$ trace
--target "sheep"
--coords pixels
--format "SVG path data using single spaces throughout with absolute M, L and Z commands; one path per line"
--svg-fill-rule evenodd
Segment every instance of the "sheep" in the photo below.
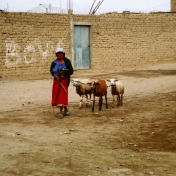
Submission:
M 122 106 L 123 104 L 123 98 L 124 90 L 124 86 L 122 82 L 122 81 L 114 79 L 115 78 L 110 78 L 112 79 L 106 80 L 110 82 L 111 89 L 111 93 L 113 97 L 113 100 L 112 107 L 114 107 L 114 96 L 117 95 L 117 106 Z
M 94 80 L 91 84 L 91 86 L 93 95 L 93 99 L 92 112 L 94 111 L 95 98 L 96 97 L 94 96 L 99 97 L 99 110 L 101 110 L 103 99 L 102 97 L 105 96 L 106 103 L 106 107 L 108 110 L 107 97 L 107 86 L 105 80 L 99 80 L 95 82 Z
M 91 106 L 89 100 L 90 99 L 91 101 L 91 96 L 92 92 L 90 84 L 91 84 L 91 81 L 88 79 L 78 80 L 80 79 L 75 79 L 71 80 L 71 81 L 76 88 L 76 93 L 80 96 L 79 109 L 83 108 L 83 98 L 85 95 L 86 99 L 86 107 L 90 107 Z M 88 97 L 89 94 L 89 99 Z

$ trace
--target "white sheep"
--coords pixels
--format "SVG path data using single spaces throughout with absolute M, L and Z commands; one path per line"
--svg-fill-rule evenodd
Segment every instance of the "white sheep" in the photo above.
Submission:
M 78 79 L 75 79 L 71 80 L 71 81 L 76 88 L 76 92 L 80 97 L 79 107 L 80 109 L 83 108 L 83 98 L 85 95 L 86 99 L 86 107 L 90 107 L 91 106 L 90 102 L 91 100 L 91 96 L 92 92 L 90 84 L 91 84 L 91 80 L 87 79 L 81 79 L 83 80 Z M 88 97 L 89 94 L 89 99 Z
M 111 89 L 111 93 L 113 97 L 113 102 L 112 107 L 114 107 L 114 98 L 116 94 L 117 96 L 117 106 L 122 106 L 123 102 L 124 87 L 123 83 L 122 82 L 122 81 L 114 79 L 115 78 L 110 78 L 112 79 L 106 80 L 110 82 Z

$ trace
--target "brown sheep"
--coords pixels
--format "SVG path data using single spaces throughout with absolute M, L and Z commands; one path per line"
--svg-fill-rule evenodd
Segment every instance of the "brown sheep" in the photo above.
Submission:
M 106 107 L 108 110 L 107 97 L 107 86 L 105 80 L 99 80 L 95 82 L 92 82 L 91 85 L 92 90 L 93 98 L 92 113 L 94 110 L 95 98 L 96 97 L 94 96 L 99 97 L 99 110 L 101 110 L 103 98 L 101 97 L 105 96 L 106 103 Z

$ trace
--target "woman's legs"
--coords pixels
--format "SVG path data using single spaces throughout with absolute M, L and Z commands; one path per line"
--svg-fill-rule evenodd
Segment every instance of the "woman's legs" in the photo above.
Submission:
M 59 106 L 60 110 L 60 112 L 58 116 L 59 118 L 63 118 L 64 117 L 63 114 L 63 106 Z
M 68 110 L 67 106 L 64 106 L 64 112 L 68 112 Z
M 60 106 L 60 112 L 62 115 L 63 111 L 63 106 Z
M 68 116 L 69 115 L 68 108 L 67 106 L 59 106 L 60 110 L 60 112 L 58 116 L 59 118 L 63 118 L 64 116 Z M 64 108 L 64 112 L 63 110 Z

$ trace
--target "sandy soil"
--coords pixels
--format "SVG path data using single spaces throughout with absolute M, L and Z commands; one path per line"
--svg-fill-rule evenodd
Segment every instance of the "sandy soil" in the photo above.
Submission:
M 122 80 L 125 86 L 124 103 L 122 107 L 111 108 L 112 99 L 110 92 L 110 88 L 108 88 L 108 102 L 109 108 L 105 109 L 105 104 L 103 104 L 102 111 L 98 111 L 98 100 L 96 98 L 95 111 L 93 112 L 88 108 L 79 109 L 79 96 L 75 93 L 75 89 L 71 84 L 69 88 L 69 106 L 70 116 L 67 116 L 62 119 L 57 119 L 58 108 L 53 109 L 50 105 L 52 79 L 49 74 L 41 77 L 18 78 L 0 79 L 0 175 L 5 176 L 12 176 L 16 175 L 25 176 L 113 176 L 118 175 L 122 176 L 126 175 L 137 176 L 149 175 L 162 176 L 176 176 L 176 73 L 176 62 L 166 63 L 126 68 L 115 70 L 96 71 L 84 70 L 75 71 L 72 78 L 89 78 L 93 80 L 115 78 Z

